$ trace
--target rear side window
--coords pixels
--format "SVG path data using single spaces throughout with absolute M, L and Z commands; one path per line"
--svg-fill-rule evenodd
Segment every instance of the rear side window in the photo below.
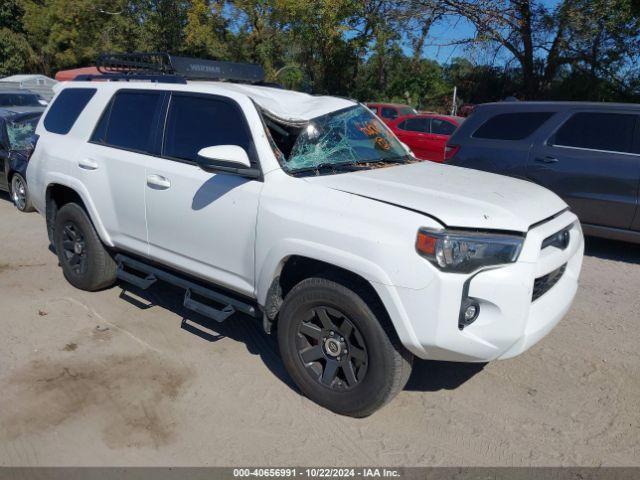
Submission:
M 191 161 L 197 161 L 199 151 L 205 147 L 221 145 L 236 145 L 244 148 L 248 155 L 252 156 L 253 144 L 244 115 L 234 103 L 212 97 L 189 95 L 173 94 L 166 125 L 163 155 L 173 158 Z
M 431 133 L 441 135 L 452 135 L 456 128 L 453 124 L 445 120 L 440 119 L 436 118 L 433 118 L 431 124 Z
M 495 115 L 479 127 L 472 136 L 475 138 L 500 140 L 520 140 L 529 136 L 533 133 L 547 120 L 555 113 L 553 112 L 519 112 L 517 113 L 508 113 Z
M 163 92 L 134 91 L 121 91 L 116 94 L 103 114 L 90 141 L 118 148 L 152 154 L 154 134 L 156 131 L 158 115 L 162 105 Z
M 418 118 L 410 118 L 405 120 L 398 125 L 399 128 L 406 131 L 410 131 L 424 133 L 429 133 L 429 118 L 420 117 Z
M 554 145 L 628 153 L 632 151 L 633 135 L 637 116 L 633 114 L 582 112 L 573 115 L 563 124 L 550 141 Z
M 398 117 L 398 113 L 396 109 L 395 108 L 387 107 L 382 107 L 381 110 L 381 116 L 388 119 L 394 119 Z
M 68 133 L 83 110 L 96 92 L 96 89 L 82 88 L 67 88 L 58 95 L 48 111 L 43 123 L 46 130 L 50 132 L 63 135 Z

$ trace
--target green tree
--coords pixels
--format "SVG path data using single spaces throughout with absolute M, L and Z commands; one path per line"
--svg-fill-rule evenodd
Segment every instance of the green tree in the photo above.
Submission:
M 182 49 L 183 54 L 202 57 L 210 57 L 220 59 L 225 59 L 229 56 L 225 43 L 225 22 L 221 14 L 222 6 L 216 3 L 211 6 L 208 0 L 192 0 L 186 14 L 187 18 L 186 24 L 184 30 L 184 45 Z

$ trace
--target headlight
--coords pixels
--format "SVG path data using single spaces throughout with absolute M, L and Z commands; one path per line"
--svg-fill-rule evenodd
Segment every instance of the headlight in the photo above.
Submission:
M 418 233 L 416 244 L 417 252 L 426 258 L 434 265 L 443 271 L 459 273 L 470 273 L 485 267 L 512 263 L 516 261 L 520 253 L 524 239 L 523 236 L 504 234 L 483 233 L 454 231 L 421 229 Z

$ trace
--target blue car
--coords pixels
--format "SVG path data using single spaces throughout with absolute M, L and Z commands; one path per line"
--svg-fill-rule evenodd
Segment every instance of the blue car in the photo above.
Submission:
M 14 203 L 19 210 L 25 212 L 34 211 L 30 200 L 26 180 L 26 170 L 29 158 L 33 148 L 35 128 L 45 107 L 41 107 L 34 111 L 30 109 L 26 113 L 19 108 L 0 108 L 0 190 L 4 190 L 9 192 Z

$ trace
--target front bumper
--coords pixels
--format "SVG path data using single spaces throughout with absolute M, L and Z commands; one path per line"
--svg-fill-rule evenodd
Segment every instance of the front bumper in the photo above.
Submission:
M 567 211 L 555 218 L 531 229 L 527 234 L 520 257 L 516 263 L 470 275 L 464 275 L 438 272 L 434 281 L 426 288 L 419 290 L 396 287 L 393 292 L 383 293 L 393 305 L 389 312 L 404 345 L 420 358 L 438 360 L 480 362 L 513 357 L 525 351 L 546 335 L 569 310 L 577 289 L 584 249 L 584 241 L 580 225 L 575 215 Z M 461 302 L 465 291 L 480 304 L 480 313 L 474 322 L 461 330 L 458 325 Z M 534 280 L 564 267 L 564 272 L 558 281 L 537 299 L 532 300 Z M 565 250 L 555 246 L 541 247 L 544 239 L 570 226 L 570 240 Z

